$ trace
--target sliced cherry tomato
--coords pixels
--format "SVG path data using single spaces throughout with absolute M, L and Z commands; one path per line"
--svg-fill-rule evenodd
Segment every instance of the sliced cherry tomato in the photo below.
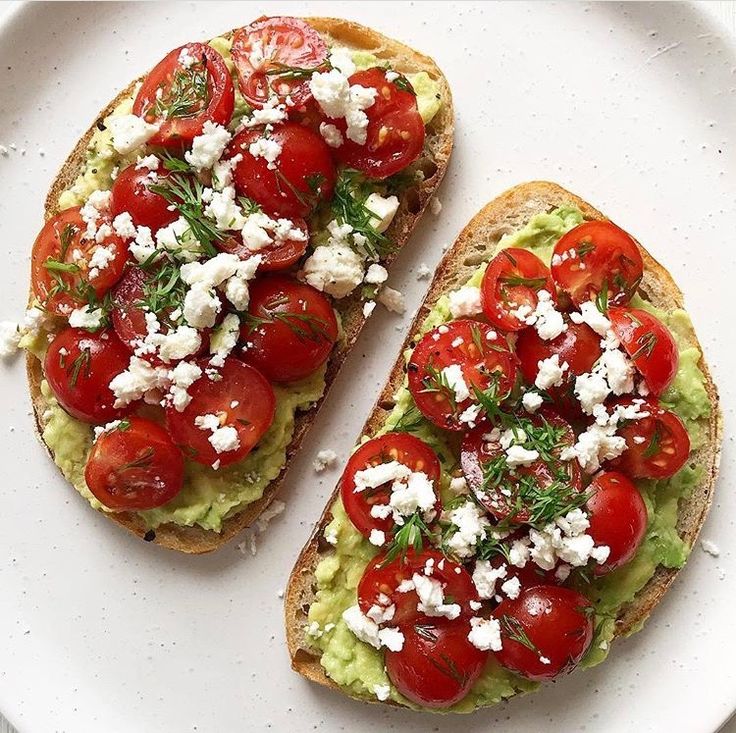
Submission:
M 468 620 L 449 621 L 445 619 L 426 618 L 402 625 L 400 629 L 404 636 L 403 648 L 399 652 L 385 651 L 385 663 L 387 674 L 400 693 L 416 704 L 431 708 L 446 708 L 462 699 L 480 676 L 488 658 L 488 652 L 479 650 L 467 640 L 471 629 Z
M 590 497 L 584 506 L 591 524 L 587 532 L 593 538 L 596 545 L 608 546 L 611 551 L 605 564 L 594 566 L 594 574 L 603 575 L 625 564 L 634 556 L 646 533 L 648 518 L 646 506 L 637 487 L 624 475 L 617 472 L 610 471 L 597 474 L 588 489 Z
M 102 433 L 93 445 L 85 469 L 85 479 L 88 487 L 98 500 L 109 509 L 124 511 L 133 510 L 146 510 L 161 506 L 176 496 L 183 486 L 184 474 L 184 460 L 181 451 L 175 446 L 166 430 L 150 420 L 139 417 L 130 417 Z
M 662 479 L 671 477 L 685 465 L 689 456 L 691 444 L 688 433 L 683 423 L 676 414 L 661 407 L 650 399 L 639 403 L 639 412 L 648 412 L 649 416 L 619 425 L 617 433 L 626 439 L 627 449 L 621 456 L 610 462 L 611 466 L 633 478 L 649 478 Z M 620 405 L 633 405 L 633 400 L 623 400 L 616 403 Z
M 173 405 L 166 408 L 166 423 L 174 442 L 181 446 L 187 456 L 202 464 L 228 465 L 245 458 L 271 425 L 275 412 L 275 395 L 269 382 L 254 368 L 232 357 L 227 357 L 215 380 L 207 376 L 200 377 L 188 390 L 192 400 L 183 411 L 178 412 Z M 214 430 L 196 419 L 208 416 L 217 416 L 219 428 L 232 428 L 238 433 L 235 447 L 218 452 L 213 442 L 217 443 Z M 208 359 L 202 359 L 197 362 L 204 372 L 209 369 Z
M 307 217 L 321 200 L 328 201 L 332 196 L 336 179 L 336 172 L 328 147 L 320 135 L 312 130 L 295 123 L 287 122 L 274 127 L 268 138 L 281 146 L 281 151 L 272 165 L 263 157 L 256 157 L 250 151 L 251 145 L 264 138 L 265 131 L 260 128 L 246 129 L 236 136 L 230 144 L 227 154 L 229 158 L 242 155 L 233 172 L 234 186 L 239 194 L 253 199 L 269 213 L 289 218 Z
M 68 316 L 72 309 L 79 307 L 103 296 L 121 277 L 128 257 L 127 242 L 111 232 L 99 242 L 86 237 L 87 226 L 81 216 L 79 206 L 64 211 L 47 221 L 34 242 L 32 254 L 32 285 L 34 293 L 47 309 L 55 313 Z M 102 247 L 105 251 L 105 266 L 95 266 L 94 253 Z M 98 227 L 106 223 L 101 220 Z
M 327 360 L 337 339 L 338 331 L 337 321 L 330 301 L 313 287 L 286 276 L 271 276 L 255 280 L 250 287 L 249 315 L 240 331 L 243 344 L 243 359 L 257 368 L 272 381 L 289 382 L 301 379 L 311 374 Z
M 481 297 L 483 312 L 492 324 L 504 331 L 515 331 L 527 328 L 526 323 L 513 312 L 519 309 L 527 309 L 529 315 L 536 309 L 538 302 L 538 291 L 545 290 L 554 298 L 556 290 L 547 267 L 537 256 L 530 251 L 518 248 L 508 248 L 501 251 L 489 264 L 484 274 L 481 286 Z
M 469 424 L 460 420 L 461 413 L 475 403 L 474 386 L 483 392 L 494 385 L 497 396 L 504 396 L 514 387 L 517 372 L 513 357 L 507 349 L 504 341 L 498 339 L 492 328 L 485 323 L 469 320 L 458 320 L 440 326 L 425 334 L 415 348 L 407 366 L 409 389 L 418 408 L 429 420 L 440 427 L 450 430 L 466 430 Z M 446 369 L 451 368 L 450 376 L 456 371 L 458 366 L 462 374 L 462 380 L 469 393 L 469 397 L 457 400 L 458 391 L 462 392 L 462 386 L 453 379 L 449 384 Z
M 324 64 L 328 56 L 328 49 L 320 34 L 302 19 L 291 17 L 262 18 L 247 26 L 236 31 L 233 37 L 232 54 L 237 72 L 239 86 L 247 102 L 253 107 L 260 108 L 275 94 L 283 103 L 288 97 L 292 106 L 301 107 L 311 96 L 308 77 L 293 74 L 295 70 L 301 72 L 305 69 L 316 69 Z
M 172 51 L 162 59 L 146 77 L 138 93 L 133 106 L 133 113 L 143 118 L 149 123 L 160 125 L 158 132 L 149 140 L 149 145 L 181 148 L 191 143 L 194 138 L 202 133 L 205 122 L 210 121 L 224 126 L 230 122 L 234 107 L 234 86 L 229 72 L 221 55 L 211 46 L 200 43 L 188 43 Z
M 276 232 L 272 237 L 273 242 L 264 247 L 256 249 L 249 248 L 243 241 L 241 237 L 231 237 L 215 244 L 219 250 L 235 255 L 244 260 L 256 254 L 261 255 L 261 261 L 258 268 L 259 272 L 283 270 L 298 262 L 305 252 L 309 241 L 309 231 L 306 221 L 300 217 L 291 222 L 290 228 L 299 230 L 303 235 L 296 238 L 280 238 Z
M 394 526 L 391 516 L 380 518 L 372 516 L 370 512 L 373 506 L 387 505 L 391 492 L 391 483 L 372 489 L 355 492 L 355 476 L 356 472 L 378 464 L 396 461 L 408 467 L 414 472 L 424 472 L 437 488 L 440 478 L 440 466 L 438 458 L 432 449 L 420 439 L 407 433 L 387 433 L 364 443 L 354 452 L 347 464 L 341 479 L 340 487 L 342 500 L 345 510 L 354 525 L 364 536 L 369 537 L 373 529 L 389 534 Z M 438 503 L 437 516 L 442 508 Z
M 530 464 L 509 468 L 506 462 L 505 450 L 502 444 L 503 434 L 490 433 L 488 425 L 482 425 L 464 436 L 461 451 L 461 465 L 469 486 L 478 500 L 494 517 L 520 523 L 540 520 L 540 513 L 546 512 L 554 496 L 568 497 L 582 490 L 582 477 L 577 461 L 564 461 L 559 458 L 562 451 L 575 443 L 575 433 L 569 424 L 553 411 L 543 408 L 537 415 L 517 417 L 518 429 L 527 435 L 537 437 L 536 445 L 542 446 L 551 457 L 549 461 L 539 458 Z
M 608 315 L 614 332 L 636 367 L 643 377 L 651 393 L 655 396 L 661 395 L 672 382 L 677 372 L 679 361 L 679 354 L 676 342 L 669 330 L 659 319 L 644 310 L 629 308 L 609 308 Z
M 73 417 L 88 423 L 104 423 L 131 413 L 135 404 L 119 410 L 114 407 L 115 397 L 109 387 L 110 380 L 128 368 L 130 353 L 111 329 L 92 334 L 82 329 L 66 328 L 59 332 L 49 346 L 44 359 L 44 370 L 45 376 L 59 404 Z
M 469 606 L 471 601 L 478 602 L 479 598 L 471 576 L 463 566 L 445 557 L 442 553 L 431 548 L 418 553 L 411 550 L 406 554 L 388 562 L 385 553 L 380 554 L 369 563 L 364 572 L 357 589 L 359 605 L 364 614 L 368 613 L 374 605 L 385 608 L 392 604 L 396 607 L 393 616 L 386 622 L 393 626 L 413 622 L 427 615 L 418 609 L 420 601 L 416 591 L 412 589 L 402 592 L 398 589 L 403 581 L 411 581 L 415 573 L 431 578 L 442 584 L 445 604 L 458 604 L 460 608 L 460 615 L 467 617 L 475 613 Z
M 162 163 L 157 171 L 153 172 L 146 168 L 138 168 L 133 164 L 121 171 L 113 184 L 111 191 L 111 216 L 115 217 L 124 212 L 128 212 L 136 226 L 144 226 L 149 228 L 153 234 L 178 218 L 179 214 L 164 197 L 150 190 L 150 186 L 155 185 L 168 174 Z
M 591 221 L 579 225 L 562 236 L 555 245 L 551 265 L 552 277 L 559 288 L 568 294 L 576 306 L 595 298 L 601 291 L 605 292 L 609 303 L 619 305 L 627 304 L 636 292 L 643 273 L 643 260 L 636 242 L 624 231 L 608 221 Z
M 579 662 L 591 644 L 593 633 L 593 608 L 588 599 L 576 591 L 556 586 L 538 586 L 523 590 L 516 600 L 506 599 L 492 613 L 500 622 L 503 648 L 495 656 L 503 666 L 530 680 L 549 680 L 572 670 Z
M 401 171 L 418 158 L 423 148 L 425 136 L 425 126 L 417 107 L 416 96 L 404 76 L 390 82 L 387 78 L 385 70 L 376 67 L 354 73 L 349 80 L 349 84 L 377 90 L 373 104 L 364 110 L 368 120 L 365 144 L 347 138 L 345 118 L 328 119 L 329 123 L 333 124 L 343 133 L 343 143 L 333 151 L 335 156 L 345 166 L 359 170 L 370 178 L 382 179 Z

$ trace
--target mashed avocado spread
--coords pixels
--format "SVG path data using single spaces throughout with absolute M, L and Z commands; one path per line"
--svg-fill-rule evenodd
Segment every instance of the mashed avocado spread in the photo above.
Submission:
M 383 653 L 357 639 L 342 620 L 342 611 L 356 603 L 356 588 L 366 564 L 379 551 L 353 527 L 339 499 L 331 507 L 333 518 L 324 533 L 336 542 L 333 549 L 319 563 L 315 573 L 318 589 L 315 602 L 310 606 L 308 634 L 314 646 L 321 651 L 321 663 L 327 675 L 353 695 L 375 698 L 374 686 L 390 684 L 383 662 Z M 607 655 L 617 613 L 624 604 L 631 601 L 653 575 L 658 565 L 674 569 L 683 565 L 691 548 L 677 535 L 678 500 L 688 495 L 701 478 L 703 467 L 693 464 L 688 464 L 669 481 L 639 480 L 637 484 L 645 500 L 649 517 L 647 533 L 634 558 L 625 566 L 578 589 L 594 602 L 596 610 L 595 637 L 582 666 L 592 666 L 601 662 Z M 631 305 L 649 310 L 664 322 L 675 336 L 680 356 L 679 369 L 674 381 L 662 398 L 662 402 L 682 418 L 687 428 L 694 449 L 703 444 L 703 427 L 711 408 L 705 386 L 705 377 L 698 367 L 700 356 L 689 317 L 684 310 L 661 311 L 637 296 Z M 552 212 L 534 216 L 523 229 L 502 239 L 497 248 L 521 247 L 531 250 L 548 264 L 556 241 L 566 232 L 582 222 L 581 212 L 571 208 L 562 208 Z M 496 703 L 517 693 L 534 690 L 539 684 L 524 679 L 501 667 L 491 654 L 487 667 L 468 695 L 449 710 L 465 712 Z M 443 469 L 441 488 L 443 500 L 448 499 L 449 472 L 457 462 L 452 437 L 422 419 L 420 428 L 411 432 L 429 443 L 439 456 Z M 381 432 L 390 431 L 414 405 L 405 383 L 397 392 L 395 408 L 386 420 Z M 423 333 L 451 319 L 447 296 L 442 296 L 421 326 Z M 390 700 L 416 708 L 391 686 Z M 467 283 L 479 286 L 486 266 L 482 264 Z
M 274 385 L 277 407 L 272 425 L 256 447 L 244 460 L 219 471 L 187 460 L 184 487 L 177 497 L 160 508 L 138 512 L 151 529 L 168 522 L 189 526 L 197 525 L 207 530 L 220 531 L 224 520 L 260 498 L 268 484 L 278 476 L 286 461 L 286 450 L 292 439 L 296 412 L 306 410 L 322 396 L 325 386 L 324 367 L 303 381 L 287 385 Z M 46 403 L 41 419 L 43 439 L 53 452 L 55 461 L 65 476 L 95 509 L 106 510 L 88 489 L 84 477 L 85 463 L 94 437 L 90 426 L 73 418 L 61 408 L 44 380 L 41 391 Z M 83 205 L 93 191 L 110 189 L 117 171 L 134 162 L 137 155 L 122 156 L 112 148 L 112 134 L 102 125 L 98 125 L 89 142 L 84 166 L 73 185 L 59 196 L 59 209 Z M 428 125 L 441 106 L 439 84 L 425 72 L 406 75 L 416 91 L 419 113 Z M 230 54 L 231 39 L 219 36 L 209 43 L 222 55 L 232 73 L 234 68 Z M 371 54 L 359 51 L 352 56 L 358 70 L 386 64 Z M 234 130 L 249 109 L 236 85 L 235 111 L 230 127 Z M 131 95 L 117 104 L 109 117 L 131 113 L 137 86 Z M 46 340 L 21 344 L 42 359 Z M 320 233 L 312 229 L 313 238 L 319 241 Z

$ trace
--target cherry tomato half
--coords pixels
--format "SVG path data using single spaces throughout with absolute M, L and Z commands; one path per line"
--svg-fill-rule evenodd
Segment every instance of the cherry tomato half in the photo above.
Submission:
M 391 483 L 372 489 L 355 492 L 355 475 L 357 471 L 386 462 L 397 461 L 415 472 L 424 472 L 437 488 L 440 478 L 440 466 L 438 458 L 432 449 L 420 439 L 407 433 L 387 433 L 364 443 L 353 453 L 348 462 L 341 479 L 340 488 L 342 501 L 346 512 L 354 525 L 364 536 L 369 537 L 372 530 L 379 530 L 389 534 L 394 526 L 391 516 L 378 518 L 371 515 L 372 506 L 387 505 L 391 492 Z M 438 516 L 441 507 L 438 502 L 437 509 Z
M 128 257 L 127 243 L 116 235 L 111 233 L 99 242 L 86 237 L 86 225 L 81 216 L 79 206 L 64 211 L 47 221 L 34 242 L 32 254 L 32 287 L 35 295 L 47 309 L 60 315 L 69 315 L 71 310 L 103 296 L 121 277 Z M 95 252 L 101 248 L 107 250 L 105 267 L 93 267 Z M 99 221 L 99 227 L 105 222 Z
M 538 302 L 538 291 L 544 289 L 554 297 L 556 291 L 548 268 L 537 256 L 530 251 L 518 248 L 509 248 L 503 250 L 492 259 L 484 274 L 481 286 L 481 296 L 483 311 L 490 322 L 503 331 L 515 331 L 527 328 L 526 323 L 512 312 L 527 306 L 529 314 L 536 309 Z
M 373 104 L 364 110 L 368 120 L 365 144 L 361 144 L 347 138 L 346 132 L 347 126 L 343 118 L 328 119 L 329 123 L 334 124 L 343 134 L 343 143 L 333 151 L 335 156 L 345 166 L 359 170 L 370 178 L 382 179 L 401 171 L 418 158 L 423 148 L 425 136 L 425 126 L 417 107 L 416 96 L 404 76 L 389 82 L 384 69 L 372 68 L 354 73 L 349 79 L 349 84 L 375 89 L 376 95 Z
M 320 34 L 302 19 L 291 17 L 262 18 L 234 33 L 231 53 L 236 67 L 239 87 L 250 106 L 261 108 L 273 94 L 283 102 L 289 97 L 292 106 L 299 107 L 311 97 L 308 78 L 294 78 L 293 69 L 317 69 L 327 60 L 328 49 Z
M 614 332 L 636 367 L 643 377 L 651 393 L 655 396 L 661 395 L 671 383 L 676 374 L 679 363 L 679 354 L 676 343 L 668 328 L 655 316 L 641 309 L 625 308 L 609 308 L 608 315 Z
M 500 622 L 503 647 L 495 656 L 503 666 L 530 680 L 549 680 L 572 670 L 579 662 L 591 644 L 593 633 L 593 608 L 587 598 L 576 591 L 556 586 L 538 586 L 523 590 L 517 599 L 505 599 L 492 613 Z
M 92 447 L 85 469 L 85 479 L 90 490 L 100 502 L 110 509 L 123 511 L 134 510 L 146 510 L 161 506 L 176 496 L 183 486 L 184 474 L 184 460 L 181 451 L 175 446 L 166 430 L 156 423 L 140 417 L 130 417 L 100 435 Z
M 503 396 L 510 392 L 516 381 L 517 372 L 513 357 L 507 349 L 504 341 L 498 339 L 492 328 L 485 323 L 469 320 L 458 320 L 440 326 L 425 334 L 415 348 L 407 366 L 409 389 L 418 408 L 430 421 L 442 428 L 453 430 L 467 429 L 468 424 L 460 421 L 461 413 L 475 402 L 474 387 L 484 391 L 495 385 L 497 395 Z M 451 369 L 451 375 L 459 368 L 470 396 L 458 400 L 458 392 L 463 396 L 462 387 L 457 380 L 451 380 L 454 387 L 448 383 L 447 367 Z
M 273 382 L 287 382 L 299 380 L 311 374 L 327 360 L 337 339 L 338 331 L 337 321 L 331 303 L 324 295 L 308 284 L 301 283 L 290 277 L 276 275 L 257 279 L 250 286 L 249 316 L 241 329 L 241 340 L 244 344 L 243 359 L 254 366 Z
M 44 374 L 59 404 L 72 416 L 85 422 L 101 424 L 123 416 L 134 410 L 134 404 L 120 410 L 114 407 L 115 397 L 109 387 L 110 380 L 128 368 L 130 353 L 111 329 L 92 334 L 82 329 L 66 328 L 59 332 L 49 346 L 44 359 Z
M 114 217 L 124 212 L 128 212 L 136 226 L 144 226 L 150 228 L 152 235 L 178 218 L 179 214 L 164 197 L 150 190 L 150 186 L 155 184 L 161 179 L 167 177 L 168 173 L 161 164 L 159 170 L 155 171 L 155 180 L 151 176 L 151 171 L 147 168 L 138 168 L 133 164 L 121 171 L 113 184 L 111 191 L 111 216 Z
M 576 306 L 594 298 L 604 289 L 607 293 L 607 299 L 610 304 L 622 305 L 629 302 L 637 289 L 643 273 L 643 260 L 636 242 L 624 231 L 608 221 L 591 221 L 579 225 L 562 236 L 555 245 L 551 265 L 552 277 L 559 288 L 568 294 Z
M 416 704 L 435 709 L 448 707 L 464 698 L 484 669 L 489 652 L 479 650 L 467 640 L 471 624 L 466 620 L 449 621 L 445 619 L 425 618 L 399 627 L 404 636 L 403 648 L 399 652 L 385 651 L 385 663 L 387 674 L 400 693 Z
M 224 126 L 230 122 L 234 107 L 234 86 L 229 72 L 221 55 L 211 46 L 200 43 L 188 43 L 172 51 L 163 58 L 146 77 L 134 101 L 133 113 L 150 123 L 160 125 L 158 132 L 149 141 L 149 145 L 181 148 L 191 143 L 194 138 L 202 133 L 205 122 L 210 121 Z
M 590 496 L 585 505 L 590 524 L 587 532 L 594 540 L 596 545 L 608 546 L 611 552 L 605 564 L 594 566 L 594 574 L 603 575 L 625 564 L 634 556 L 646 533 L 648 518 L 646 506 L 637 487 L 624 475 L 617 472 L 609 471 L 597 474 L 588 489 Z
M 223 367 L 218 370 L 218 377 L 215 381 L 208 376 L 202 376 L 188 390 L 192 400 L 183 411 L 178 412 L 173 405 L 166 408 L 166 424 L 175 443 L 181 446 L 187 456 L 202 464 L 212 464 L 219 460 L 222 466 L 231 464 L 247 456 L 271 425 L 275 412 L 275 395 L 269 382 L 254 368 L 232 357 L 227 357 Z M 196 418 L 211 414 L 218 418 L 218 428 L 233 428 L 237 434 L 237 446 L 219 453 L 209 438 L 214 438 L 213 430 L 196 425 Z M 197 362 L 203 371 L 209 368 L 207 359 L 202 359 Z
M 687 461 L 690 451 L 690 439 L 684 424 L 676 414 L 659 406 L 654 401 L 648 400 L 639 405 L 639 412 L 649 412 L 649 416 L 620 425 L 616 432 L 626 440 L 627 448 L 625 452 L 609 464 L 632 478 L 649 478 L 662 479 L 671 477 L 681 469 Z M 632 404 L 631 400 L 623 400 L 616 403 L 622 405 Z
M 332 196 L 336 179 L 336 173 L 328 147 L 320 135 L 312 130 L 295 123 L 287 122 L 274 127 L 268 138 L 278 144 L 281 150 L 274 162 L 270 163 L 263 157 L 256 157 L 250 151 L 251 145 L 264 138 L 264 129 L 252 128 L 244 130 L 233 139 L 228 149 L 227 157 L 231 158 L 239 154 L 243 157 L 236 165 L 233 172 L 234 186 L 239 194 L 250 198 L 262 206 L 268 213 L 290 218 L 307 217 L 321 200 L 329 200 Z

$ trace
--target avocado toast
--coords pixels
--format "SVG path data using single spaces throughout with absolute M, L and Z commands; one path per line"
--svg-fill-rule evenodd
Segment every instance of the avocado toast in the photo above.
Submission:
M 687 428 L 692 448 L 679 472 L 667 480 L 635 480 L 646 504 L 645 522 L 635 554 L 612 573 L 598 577 L 594 571 L 575 582 L 575 588 L 591 599 L 586 642 L 577 658 L 584 667 L 599 663 L 606 657 L 612 639 L 639 630 L 684 563 L 710 507 L 719 462 L 722 425 L 717 393 L 692 327 L 683 309 L 683 296 L 667 271 L 637 244 L 643 263 L 643 274 L 635 295 L 635 304 L 652 310 L 665 320 L 679 351 L 679 370 L 663 399 Z M 505 657 L 500 642 L 523 654 L 540 651 L 519 632 L 511 644 L 507 628 L 482 648 L 495 652 L 478 669 L 472 685 L 448 704 L 432 705 L 406 696 L 396 685 L 396 638 L 380 649 L 369 643 L 368 623 L 359 629 L 352 611 L 361 574 L 395 563 L 396 542 L 388 544 L 388 563 L 374 539 L 361 534 L 346 513 L 338 486 L 292 571 L 286 595 L 285 612 L 287 640 L 293 668 L 307 678 L 361 700 L 420 708 L 433 706 L 464 713 L 534 689 L 545 674 L 521 675 Z M 585 222 L 605 221 L 605 217 L 582 199 L 552 183 L 534 182 L 514 187 L 488 204 L 465 228 L 439 265 L 427 296 L 414 321 L 400 355 L 361 435 L 367 437 L 409 431 L 423 439 L 442 459 L 441 497 L 448 498 L 448 486 L 460 472 L 448 456 L 454 441 L 421 418 L 407 386 L 407 361 L 421 334 L 427 334 L 450 319 L 447 294 L 468 284 L 479 286 L 486 265 L 504 246 L 528 249 L 549 263 L 552 247 L 567 232 Z M 514 604 L 512 597 L 497 590 L 489 603 Z M 399 604 L 388 613 L 384 604 L 377 621 L 403 612 Z M 531 661 L 538 665 L 551 663 L 543 654 Z M 385 669 L 391 658 L 391 675 Z

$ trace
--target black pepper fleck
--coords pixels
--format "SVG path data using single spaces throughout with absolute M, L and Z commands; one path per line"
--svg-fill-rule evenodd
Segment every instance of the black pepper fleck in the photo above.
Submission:
M 156 534 L 154 530 L 149 530 L 144 534 L 143 538 L 146 542 L 150 542 L 156 539 Z

